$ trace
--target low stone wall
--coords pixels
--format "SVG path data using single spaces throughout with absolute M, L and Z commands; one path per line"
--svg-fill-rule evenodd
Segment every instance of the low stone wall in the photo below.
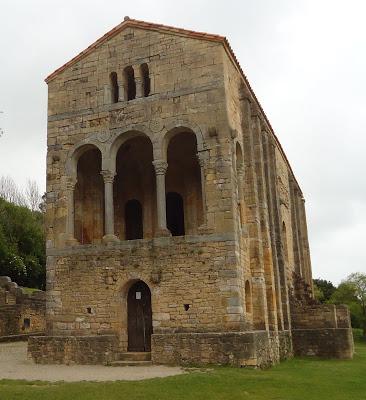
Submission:
M 97 336 L 48 336 L 30 337 L 28 343 L 28 357 L 32 358 L 36 363 L 43 364 L 107 364 L 114 360 L 118 352 L 118 338 L 114 335 L 99 335 Z
M 158 364 L 167 364 L 184 365 L 195 364 L 199 365 L 204 364 L 218 364 L 235 366 L 266 367 L 270 366 L 279 361 L 278 340 L 265 331 L 254 331 L 250 332 L 202 333 L 152 334 L 152 362 Z
M 13 304 L 11 305 L 6 305 L 0 306 L 0 337 L 3 336 L 16 335 L 20 333 L 20 329 L 19 329 L 21 317 L 21 305 Z
M 327 358 L 334 358 L 349 359 L 353 357 L 354 349 L 352 329 L 348 328 L 330 328 L 326 329 L 294 329 L 292 332 L 292 337 L 295 356 L 315 356 Z
M 41 291 L 37 291 L 31 294 L 25 294 L 21 288 L 14 282 L 11 281 L 9 277 L 4 276 L 0 276 L 0 337 L 7 337 L 13 335 L 24 335 L 44 332 L 46 325 L 45 317 L 46 303 L 45 292 Z

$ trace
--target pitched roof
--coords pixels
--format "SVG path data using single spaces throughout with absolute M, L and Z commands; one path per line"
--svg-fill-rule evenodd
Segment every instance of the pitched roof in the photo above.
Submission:
M 301 191 L 290 164 L 282 147 L 262 107 L 250 85 L 248 80 L 243 71 L 226 37 L 219 35 L 189 30 L 161 24 L 152 23 L 144 21 L 132 19 L 125 16 L 124 21 L 109 31 L 69 61 L 57 69 L 52 73 L 46 77 L 45 82 L 48 83 L 64 70 L 92 52 L 99 46 L 121 32 L 125 29 L 131 27 L 148 30 L 162 32 L 167 32 L 171 34 L 197 39 L 216 42 L 222 44 L 227 54 L 242 76 L 250 92 L 258 106 L 270 129 L 287 163 L 291 173 L 300 190 Z

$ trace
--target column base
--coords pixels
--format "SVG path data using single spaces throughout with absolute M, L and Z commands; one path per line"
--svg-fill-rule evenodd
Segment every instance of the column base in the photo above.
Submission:
M 72 246 L 76 246 L 80 244 L 78 240 L 73 237 L 70 237 L 66 239 L 65 242 L 66 245 L 72 247 Z
M 110 243 L 115 243 L 119 242 L 119 240 L 117 236 L 113 234 L 106 234 L 108 235 L 104 235 L 102 239 L 103 243 L 107 244 Z
M 164 228 L 165 229 L 158 229 L 155 233 L 155 238 L 158 237 L 168 237 L 172 236 L 170 231 L 168 229 Z

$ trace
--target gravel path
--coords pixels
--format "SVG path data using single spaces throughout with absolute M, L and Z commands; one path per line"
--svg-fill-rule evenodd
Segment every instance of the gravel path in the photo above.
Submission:
M 0 379 L 12 379 L 39 380 L 55 382 L 60 381 L 72 382 L 79 381 L 104 381 L 127 380 L 140 380 L 161 377 L 159 378 L 185 373 L 182 369 L 178 367 L 159 366 L 155 365 L 142 367 L 115 367 L 88 365 L 73 365 L 69 366 L 63 365 L 42 365 L 36 364 L 32 361 L 27 359 L 27 342 L 16 342 L 12 343 L 0 343 Z

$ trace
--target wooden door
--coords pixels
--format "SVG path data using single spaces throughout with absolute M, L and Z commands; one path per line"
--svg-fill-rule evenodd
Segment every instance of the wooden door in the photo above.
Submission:
M 128 301 L 128 351 L 142 352 L 146 351 L 147 352 L 151 351 L 152 318 L 151 301 L 151 293 L 149 287 L 142 281 L 138 281 L 129 288 L 127 303 Z

